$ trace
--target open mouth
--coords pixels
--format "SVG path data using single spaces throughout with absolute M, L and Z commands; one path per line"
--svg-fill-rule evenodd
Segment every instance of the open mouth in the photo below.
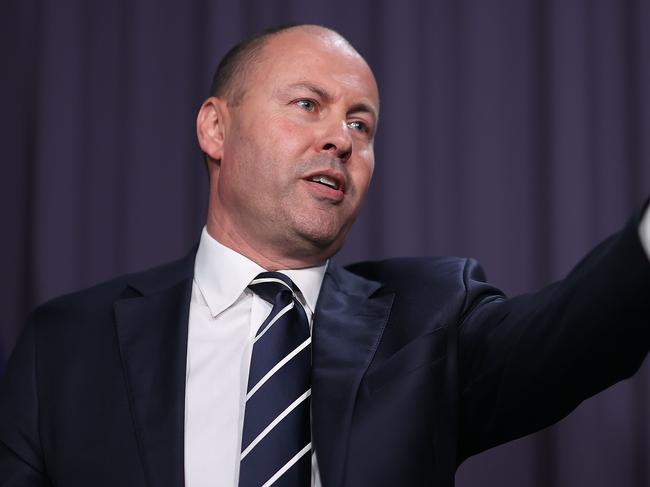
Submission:
M 307 179 L 310 181 L 321 184 L 327 187 L 331 188 L 335 190 L 342 190 L 342 184 L 335 179 L 324 175 L 315 175 Z

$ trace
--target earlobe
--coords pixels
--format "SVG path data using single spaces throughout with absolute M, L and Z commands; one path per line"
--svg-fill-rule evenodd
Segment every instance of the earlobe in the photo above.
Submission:
M 203 152 L 210 158 L 216 161 L 221 161 L 223 154 L 223 147 L 225 136 L 227 112 L 226 103 L 221 99 L 214 97 L 209 97 L 202 105 L 198 113 L 196 124 L 198 142 Z

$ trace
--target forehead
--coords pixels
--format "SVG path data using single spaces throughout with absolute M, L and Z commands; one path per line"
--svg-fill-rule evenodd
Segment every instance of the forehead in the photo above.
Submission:
M 323 33 L 297 29 L 271 37 L 265 45 L 261 59 L 253 76 L 253 86 L 265 85 L 271 89 L 279 89 L 296 83 L 310 82 L 321 86 L 337 96 L 345 96 L 371 103 L 378 111 L 379 99 L 377 85 L 371 70 L 363 59 L 344 39 L 333 33 Z

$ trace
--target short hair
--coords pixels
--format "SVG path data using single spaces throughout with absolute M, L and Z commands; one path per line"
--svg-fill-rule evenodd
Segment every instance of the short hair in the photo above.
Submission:
M 209 95 L 227 99 L 233 105 L 238 104 L 243 96 L 246 78 L 254 64 L 259 60 L 265 45 L 269 38 L 280 33 L 301 26 L 297 24 L 288 24 L 264 30 L 238 43 L 227 52 L 220 62 L 213 76 Z

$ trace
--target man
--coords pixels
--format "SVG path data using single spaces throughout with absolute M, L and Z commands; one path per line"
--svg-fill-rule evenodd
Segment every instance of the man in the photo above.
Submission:
M 468 456 L 549 425 L 571 411 L 581 400 L 637 371 L 650 345 L 650 278 L 648 217 L 634 219 L 624 230 L 599 246 L 564 280 L 532 295 L 508 299 L 486 283 L 475 261 L 453 258 L 392 260 L 354 265 L 345 270 L 328 259 L 340 248 L 368 189 L 373 167 L 373 140 L 380 105 L 375 79 L 362 57 L 338 34 L 317 26 L 299 26 L 271 32 L 240 45 L 228 54 L 216 72 L 212 95 L 201 107 L 197 121 L 198 138 L 210 173 L 210 198 L 207 223 L 197 251 L 167 266 L 116 280 L 46 304 L 36 309 L 10 362 L 0 397 L 0 486 L 210 486 L 261 485 L 388 486 L 453 485 L 455 468 Z M 259 373 L 257 367 L 285 341 L 295 340 L 286 354 Z M 258 346 L 275 333 L 285 333 L 269 349 Z

